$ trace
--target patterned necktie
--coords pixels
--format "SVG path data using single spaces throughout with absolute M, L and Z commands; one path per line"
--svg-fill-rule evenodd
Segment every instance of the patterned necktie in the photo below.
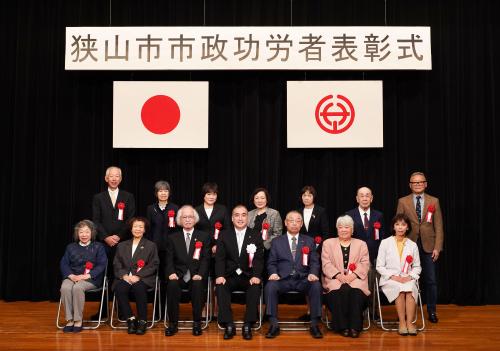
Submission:
M 186 233 L 186 239 L 185 237 L 186 245 L 186 249 L 189 255 L 190 239 L 191 241 L 190 233 Z M 191 278 L 190 270 L 188 269 L 184 275 L 183 278 L 183 280 L 187 283 Z
M 292 240 L 291 248 L 292 252 L 292 255 L 294 259 L 295 259 L 297 247 L 297 243 L 296 240 L 297 240 L 295 236 L 293 236 L 291 240 Z
M 190 233 L 186 233 L 186 237 L 185 239 L 186 245 L 186 249 L 189 254 L 190 242 L 191 238 L 190 237 L 191 234 Z
M 421 221 L 421 201 L 420 203 L 421 196 L 419 195 L 420 196 L 416 196 L 417 201 L 416 202 L 416 212 L 419 224 Z
M 366 211 L 364 214 L 364 227 L 365 231 L 368 230 L 369 224 L 369 222 Z

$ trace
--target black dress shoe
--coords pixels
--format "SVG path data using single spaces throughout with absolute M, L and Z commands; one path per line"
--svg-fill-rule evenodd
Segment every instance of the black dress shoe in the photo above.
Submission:
M 428 318 L 428 320 L 432 323 L 438 323 L 438 318 L 436 313 L 435 312 L 433 313 L 429 313 Z
M 198 336 L 202 335 L 202 331 L 201 324 L 200 322 L 194 322 L 193 324 L 192 333 L 194 336 Z
M 178 324 L 174 322 L 173 322 L 169 324 L 169 327 L 165 328 L 165 336 L 171 336 L 175 335 L 178 331 Z
M 307 313 L 305 314 L 304 314 L 298 317 L 298 318 L 300 321 L 309 322 L 311 320 L 310 315 L 311 314 Z
M 355 330 L 356 329 L 351 329 L 350 332 L 350 336 L 353 338 L 358 338 L 359 336 L 359 331 Z
M 137 322 L 137 326 L 136 335 L 144 335 L 146 332 L 147 326 L 147 322 L 144 320 L 140 320 Z
M 349 329 L 345 329 L 340 332 L 342 336 L 347 337 L 351 336 L 350 335 L 350 333 Z
M 313 338 L 323 338 L 323 335 L 320 330 L 318 326 L 316 325 L 311 325 L 310 329 L 310 333 Z
M 73 332 L 74 326 L 72 325 L 70 326 L 66 326 L 63 328 L 63 332 L 66 333 L 68 333 Z
M 269 329 L 266 335 L 264 336 L 267 338 L 274 338 L 280 334 L 280 329 L 278 325 L 276 325 L 272 324 Z
M 234 325 L 232 324 L 226 324 L 224 335 L 224 337 L 223 337 L 225 340 L 232 339 L 235 334 L 236 334 L 236 330 Z
M 128 334 L 135 334 L 137 330 L 137 320 L 135 319 L 127 319 L 127 323 L 128 327 L 127 330 Z
M 244 324 L 242 329 L 242 333 L 243 339 L 247 340 L 251 340 L 252 338 L 252 329 L 250 324 Z

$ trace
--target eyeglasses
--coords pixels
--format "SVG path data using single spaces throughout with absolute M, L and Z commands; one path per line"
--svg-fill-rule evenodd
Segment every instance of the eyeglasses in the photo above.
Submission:
M 425 181 L 413 181 L 415 182 L 410 182 L 410 184 L 419 185 L 423 185 L 427 182 Z

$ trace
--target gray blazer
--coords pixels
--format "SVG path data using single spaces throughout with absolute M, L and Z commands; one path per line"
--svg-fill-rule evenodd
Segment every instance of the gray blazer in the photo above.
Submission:
M 263 242 L 265 249 L 269 250 L 271 247 L 271 241 L 278 236 L 282 235 L 283 227 L 283 222 L 280 215 L 278 211 L 271 208 L 266 208 L 266 213 L 267 215 L 266 220 L 270 225 L 268 232 L 268 239 Z M 253 229 L 255 225 L 255 218 L 257 215 L 257 209 L 252 209 L 248 214 L 248 218 L 249 222 L 248 227 Z M 261 228 L 254 228 L 260 232 L 261 232 Z

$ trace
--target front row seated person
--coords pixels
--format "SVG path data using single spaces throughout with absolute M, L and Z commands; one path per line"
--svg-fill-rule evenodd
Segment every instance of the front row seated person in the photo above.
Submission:
M 246 291 L 246 307 L 242 332 L 243 339 L 252 340 L 252 324 L 258 320 L 257 310 L 261 292 L 261 277 L 264 264 L 264 250 L 262 236 L 258 231 L 247 227 L 248 223 L 248 209 L 243 205 L 237 205 L 232 212 L 232 220 L 234 228 L 225 230 L 220 234 L 217 244 L 215 259 L 216 287 L 219 304 L 218 320 L 221 325 L 225 325 L 224 339 L 232 339 L 236 332 L 231 307 L 231 293 L 236 290 Z
M 385 239 L 381 242 L 377 258 L 376 269 L 381 276 L 379 284 L 382 290 L 389 302 L 395 301 L 397 311 L 399 320 L 399 334 L 403 336 L 409 335 L 416 336 L 417 332 L 416 328 L 413 322 L 415 318 L 416 308 L 416 303 L 418 296 L 418 288 L 417 284 L 421 270 L 420 260 L 418 247 L 416 243 L 406 237 L 411 230 L 411 223 L 408 217 L 404 214 L 399 213 L 393 219 L 391 225 L 392 236 Z
M 181 207 L 177 213 L 176 222 L 183 229 L 167 237 L 167 245 L 166 266 L 165 270 L 167 279 L 167 306 L 169 325 L 165 330 L 165 336 L 172 336 L 178 332 L 179 308 L 179 304 L 181 297 L 182 289 L 189 289 L 191 298 L 193 321 L 192 334 L 196 336 L 202 335 L 201 321 L 202 315 L 202 309 L 205 302 L 204 298 L 207 286 L 210 260 L 210 237 L 208 233 L 193 228 L 199 220 L 199 215 L 191 205 L 186 205 Z
M 332 314 L 333 330 L 342 334 L 343 336 L 357 338 L 362 329 L 363 319 L 363 312 L 367 305 L 367 297 L 370 293 L 368 286 L 368 273 L 370 266 L 368 246 L 363 240 L 352 238 L 354 223 L 353 219 L 347 214 L 338 218 L 336 224 L 338 237 L 324 240 L 321 258 L 323 270 L 323 286 L 326 292 L 326 303 Z
M 114 268 L 115 278 L 113 288 L 118 305 L 119 315 L 127 319 L 128 333 L 131 334 L 143 335 L 146 331 L 147 321 L 147 290 L 155 287 L 157 271 L 159 264 L 159 259 L 156 244 L 143 236 L 149 225 L 147 218 L 137 217 L 132 217 L 128 223 L 132 238 L 118 244 L 113 264 Z M 135 296 L 137 311 L 137 316 L 133 315 L 130 305 L 129 298 L 130 292 Z
M 318 326 L 321 315 L 321 308 L 322 288 L 319 281 L 320 265 L 315 242 L 313 238 L 299 233 L 302 223 L 302 215 L 296 211 L 291 211 L 286 215 L 285 224 L 288 233 L 277 237 L 272 241 L 270 253 L 267 265 L 267 270 L 269 274 L 269 280 L 265 287 L 266 312 L 269 317 L 270 327 L 265 338 L 273 338 L 280 334 L 280 330 L 277 315 L 277 308 L 279 295 L 290 291 L 297 291 L 305 293 L 308 297 L 311 320 L 310 333 L 315 338 L 322 338 L 323 336 Z
M 65 316 L 67 323 L 63 330 L 65 333 L 72 332 L 82 332 L 83 309 L 85 301 L 85 291 L 101 287 L 103 283 L 104 274 L 107 263 L 107 258 L 104 246 L 100 243 L 95 241 L 96 237 L 96 229 L 94 224 L 89 220 L 82 220 L 75 225 L 74 230 L 74 242 L 68 245 L 60 262 L 60 267 L 63 279 L 61 287 L 61 295 L 62 301 L 65 307 Z

